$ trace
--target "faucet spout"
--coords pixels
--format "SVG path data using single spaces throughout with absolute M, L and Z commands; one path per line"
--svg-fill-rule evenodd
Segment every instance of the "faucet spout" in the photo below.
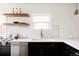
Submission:
M 41 38 L 43 38 L 43 31 L 41 29 Z

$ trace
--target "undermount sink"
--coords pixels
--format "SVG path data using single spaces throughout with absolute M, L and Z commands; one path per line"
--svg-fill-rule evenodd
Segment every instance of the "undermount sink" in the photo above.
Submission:
M 55 39 L 49 38 L 51 39 L 47 38 L 44 38 L 40 39 L 32 39 L 32 41 L 41 42 L 39 41 L 43 42 L 41 41 L 46 42 L 53 42 L 51 41 L 57 42 L 61 42 L 63 41 L 59 39 Z

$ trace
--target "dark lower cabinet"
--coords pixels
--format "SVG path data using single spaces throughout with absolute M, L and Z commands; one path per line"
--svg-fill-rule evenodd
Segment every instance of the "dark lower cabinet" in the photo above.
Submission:
M 63 42 L 29 42 L 28 45 L 28 55 L 31 56 L 78 56 L 79 55 L 79 51 L 76 49 L 68 45 Z
M 28 54 L 29 56 L 58 56 L 58 55 L 63 55 L 64 53 L 63 53 L 63 47 L 61 48 L 59 46 L 62 46 L 62 43 L 59 42 L 59 43 L 58 42 L 52 42 L 52 43 L 51 42 L 33 42 L 28 44 L 30 46 L 28 47 Z M 58 45 L 60 45 L 58 46 Z
M 6 45 L 4 47 L 0 42 L 0 56 L 10 56 L 11 54 L 11 48 L 10 43 L 6 43 Z
M 67 44 L 63 42 L 28 42 L 28 56 L 79 56 L 79 50 L 78 50 Z M 0 42 L 0 56 L 10 56 L 11 54 L 11 44 L 9 43 L 7 43 L 4 47 Z M 27 52 L 26 51 L 26 53 L 27 53 Z

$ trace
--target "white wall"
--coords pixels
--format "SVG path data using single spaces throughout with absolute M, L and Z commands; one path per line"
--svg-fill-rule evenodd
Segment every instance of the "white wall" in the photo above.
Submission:
M 51 16 L 51 21 L 52 25 L 58 25 L 59 27 L 59 37 L 62 38 L 70 38 L 68 39 L 73 38 L 79 38 L 79 29 L 78 24 L 79 26 L 79 19 L 78 21 L 79 17 L 75 15 L 74 16 L 75 4 L 71 3 L 67 4 L 69 3 L 56 3 L 58 4 L 52 3 L 46 3 L 48 4 L 45 3 L 41 4 L 43 3 L 39 4 L 41 3 L 37 4 L 39 3 L 34 4 L 32 3 L 20 4 L 14 3 L 16 4 L 0 4 L 0 15 L 2 15 L 4 13 L 12 12 L 12 8 L 20 8 L 18 7 L 22 8 L 23 12 L 27 12 L 31 15 L 35 13 L 49 13 Z M 34 35 L 34 33 L 36 32 L 36 33 L 40 33 L 37 31 L 37 32 L 35 31 L 32 31 L 33 33 L 30 33 L 33 35 L 31 36 L 40 37 L 40 34 L 36 35 L 38 34 Z M 30 30 L 32 30 L 31 27 Z M 26 32 L 28 32 L 27 29 Z M 30 20 L 32 20 L 31 18 Z

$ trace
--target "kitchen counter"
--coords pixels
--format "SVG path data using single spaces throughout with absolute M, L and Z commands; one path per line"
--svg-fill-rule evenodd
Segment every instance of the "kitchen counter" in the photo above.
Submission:
M 14 43 L 25 42 L 64 42 L 75 48 L 79 50 L 79 39 L 38 39 L 26 38 L 27 39 L 23 38 L 25 39 L 15 39 L 11 41 L 8 42 Z
M 13 42 L 64 42 L 75 48 L 79 50 L 79 39 L 34 39 L 28 38 L 26 39 L 19 39 L 15 40 L 17 39 L 10 41 Z

